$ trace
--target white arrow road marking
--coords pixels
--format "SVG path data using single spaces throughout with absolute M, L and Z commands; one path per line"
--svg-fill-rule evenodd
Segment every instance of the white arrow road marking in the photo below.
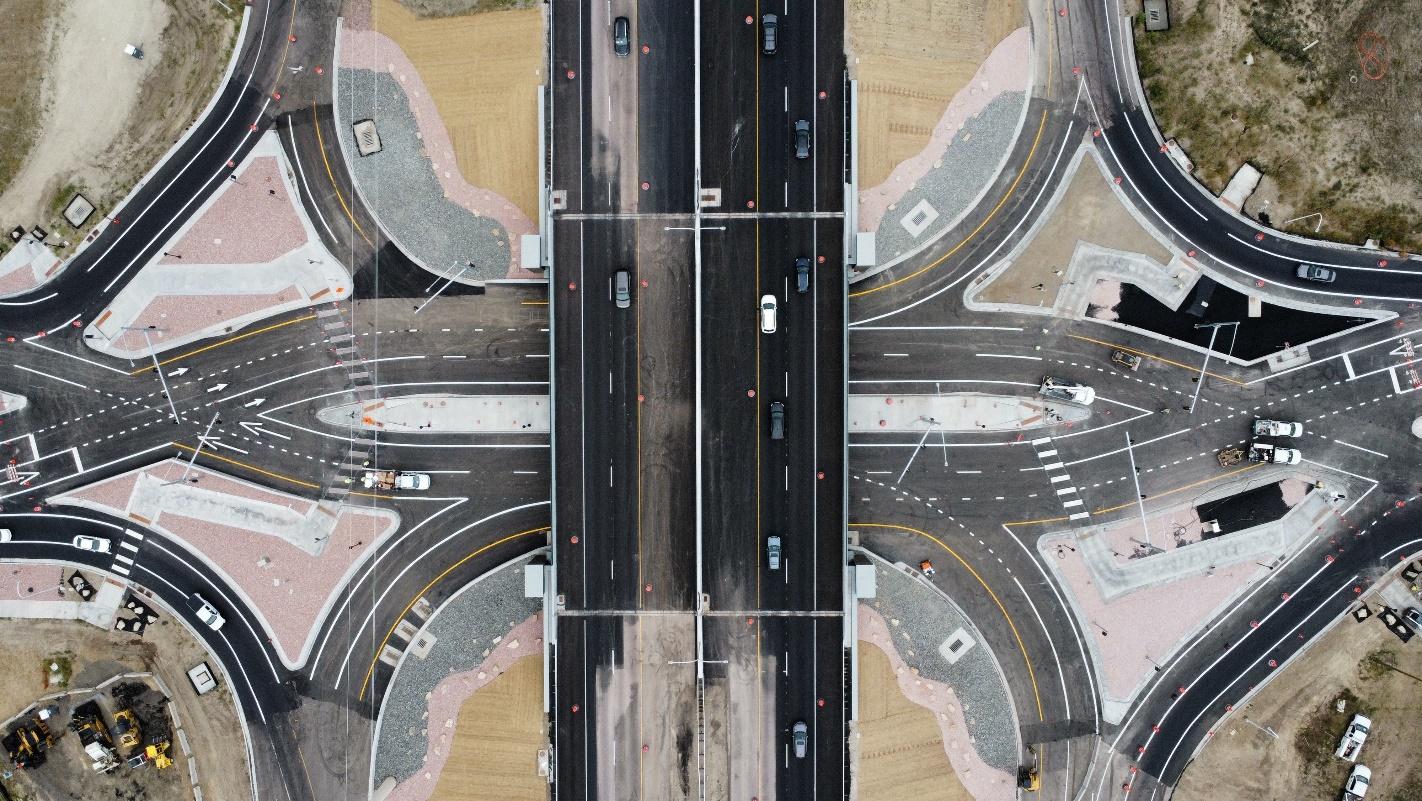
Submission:
M 290 440 L 293 438 L 287 435 L 265 429 L 259 423 L 242 421 L 238 424 L 251 433 L 258 436 L 265 435 L 277 437 L 286 440 Z
M 232 450 L 245 455 L 250 455 L 248 451 L 239 448 L 225 443 L 218 438 L 206 437 L 207 438 L 199 438 L 209 446 L 215 448 Z
M 257 398 L 244 404 L 244 408 L 251 408 L 259 406 L 265 402 L 265 398 Z
M 168 371 L 167 374 L 170 377 L 174 377 L 181 376 L 188 372 L 190 368 L 185 367 L 181 367 Z
M 218 392 L 224 390 L 230 384 L 226 383 L 219 383 L 210 388 L 206 390 L 207 393 Z

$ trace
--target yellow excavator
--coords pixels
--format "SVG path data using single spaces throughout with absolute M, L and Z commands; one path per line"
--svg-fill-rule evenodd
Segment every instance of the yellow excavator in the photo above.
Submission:
M 127 750 L 139 746 L 142 738 L 141 728 L 135 715 L 131 709 L 125 708 L 115 711 L 114 716 L 113 735 L 120 749 Z

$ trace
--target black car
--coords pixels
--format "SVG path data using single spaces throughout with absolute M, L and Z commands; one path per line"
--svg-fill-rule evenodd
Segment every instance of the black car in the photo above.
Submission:
M 811 260 L 807 257 L 800 257 L 795 260 L 795 270 L 797 291 L 802 294 L 808 292 L 810 287 L 811 267 Z
M 810 157 L 811 139 L 810 128 L 810 124 L 808 120 L 801 119 L 794 123 L 794 141 L 795 157 L 798 159 L 806 159 Z
M 617 17 L 613 24 L 614 53 L 620 57 L 627 57 L 630 53 L 630 23 L 628 17 Z
M 770 404 L 769 410 L 770 412 L 770 436 L 772 440 L 783 440 L 785 437 L 785 405 L 782 401 L 775 401 Z

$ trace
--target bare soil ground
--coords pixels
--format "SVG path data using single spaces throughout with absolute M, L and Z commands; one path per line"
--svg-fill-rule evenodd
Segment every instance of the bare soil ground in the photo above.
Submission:
M 529 218 L 537 220 L 538 133 L 537 126 L 537 88 L 544 82 L 545 44 L 542 9 L 534 8 L 421 20 L 404 7 L 414 0 L 374 0 L 373 27 L 398 44 L 420 74 L 451 137 L 460 172 L 471 185 L 490 190 L 511 201 Z M 426 5 L 468 5 L 454 0 L 430 0 Z
M 1136 39 L 1140 71 L 1163 135 L 1178 138 L 1196 165 L 1196 177 L 1217 194 L 1244 160 L 1256 165 L 1268 177 L 1246 207 L 1248 214 L 1281 230 L 1320 235 L 1355 244 L 1374 237 L 1391 247 L 1412 251 L 1422 249 L 1422 143 L 1416 131 L 1422 116 L 1422 58 L 1421 0 L 1177 0 L 1171 4 L 1172 30 L 1146 35 L 1138 17 Z M 1287 223 L 1291 219 L 1322 212 L 1322 225 L 1316 216 Z
M 857 781 L 859 801 L 971 801 L 972 797 L 958 780 L 947 757 L 940 729 L 931 711 L 910 701 L 900 690 L 889 657 L 875 645 L 861 640 L 859 652 L 860 672 L 860 733 Z
M 432 797 L 444 801 L 543 801 L 548 797 L 548 782 L 537 773 L 537 752 L 547 744 L 542 707 L 542 660 L 534 655 L 517 660 L 507 671 L 479 690 L 463 704 L 459 712 L 450 753 Z
M 1171 253 L 1145 231 L 1118 201 L 1093 159 L 1082 158 L 1062 199 L 1031 243 L 1013 262 L 1011 266 L 983 289 L 976 298 L 983 302 L 1051 305 L 1060 287 L 1064 272 L 1079 241 L 1085 241 L 1104 247 L 1143 254 L 1162 264 L 1169 263 Z M 1043 290 L 1033 289 L 1042 284 Z
M 192 123 L 213 94 L 228 62 L 240 18 L 239 3 L 230 11 L 209 0 L 0 0 L 0 41 L 10 65 L 28 64 L 29 70 L 11 69 L 0 91 L 0 118 L 6 121 L 0 160 L 0 230 L 38 225 L 55 234 L 52 240 L 77 244 L 83 235 L 68 226 L 59 214 L 75 192 L 80 190 L 98 209 L 88 224 L 101 220 Z M 124 44 L 141 45 L 146 57 L 138 61 L 123 53 Z
M 883 183 L 896 164 L 923 150 L 952 97 L 964 88 L 992 49 L 1014 30 L 1026 23 L 1023 4 L 999 0 L 848 0 L 846 30 L 851 76 L 859 80 L 859 185 L 869 187 Z
M 1422 796 L 1422 740 L 1415 736 L 1416 723 L 1422 713 L 1422 648 L 1416 640 L 1404 645 L 1374 618 L 1359 624 L 1346 619 L 1289 667 L 1220 730 L 1184 774 L 1173 801 L 1213 801 L 1221 797 L 1221 776 L 1229 776 L 1230 797 L 1268 801 L 1337 798 L 1351 766 L 1332 753 L 1354 712 L 1370 715 L 1375 724 L 1360 756 L 1374 774 L 1368 798 L 1380 801 L 1414 801 Z M 1279 736 L 1274 739 L 1249 722 L 1274 730 Z M 1339 699 L 1346 703 L 1343 711 L 1336 710 Z
M 170 691 L 193 753 L 205 799 L 240 799 L 250 797 L 251 785 L 235 707 L 223 678 L 219 677 L 219 689 L 198 697 L 186 676 L 186 670 L 208 656 L 186 630 L 164 616 L 138 639 L 76 621 L 0 620 L 0 649 L 6 656 L 7 671 L 0 672 L 0 720 L 28 709 L 40 696 L 61 690 L 44 686 L 48 662 L 56 658 L 68 660 L 72 670 L 68 688 L 92 687 L 115 674 L 128 671 L 149 671 L 160 677 Z M 126 801 L 184 801 L 192 797 L 187 762 L 177 741 L 169 752 L 176 764 L 162 772 L 150 766 L 134 771 L 122 767 L 107 776 L 94 776 L 74 734 L 67 732 L 60 736 L 46 764 L 32 771 L 21 771 L 5 785 L 16 800 L 42 798 L 51 801 L 87 801 L 104 796 Z

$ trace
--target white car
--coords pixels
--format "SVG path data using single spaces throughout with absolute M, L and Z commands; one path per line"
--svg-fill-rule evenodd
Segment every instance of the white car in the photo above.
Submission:
M 6 528 L 0 528 L 0 543 L 7 543 L 12 541 L 12 533 L 10 529 Z
M 1356 801 L 1365 797 L 1371 780 L 1371 772 L 1365 765 L 1355 765 L 1347 780 L 1344 790 L 1344 796 L 1347 801 Z
M 1302 423 L 1296 422 L 1271 420 L 1262 418 L 1254 419 L 1252 428 L 1254 436 L 1287 437 L 1296 438 L 1302 436 L 1303 428 Z
M 777 329 L 777 300 L 773 294 L 766 294 L 760 300 L 760 331 L 765 334 L 773 334 Z
M 72 546 L 80 550 L 106 554 L 111 552 L 111 544 L 108 539 L 84 535 L 78 535 L 72 539 Z
M 225 619 L 217 612 L 215 608 L 198 593 L 194 593 L 189 596 L 188 605 L 202 623 L 214 631 L 220 630 L 225 623 Z

